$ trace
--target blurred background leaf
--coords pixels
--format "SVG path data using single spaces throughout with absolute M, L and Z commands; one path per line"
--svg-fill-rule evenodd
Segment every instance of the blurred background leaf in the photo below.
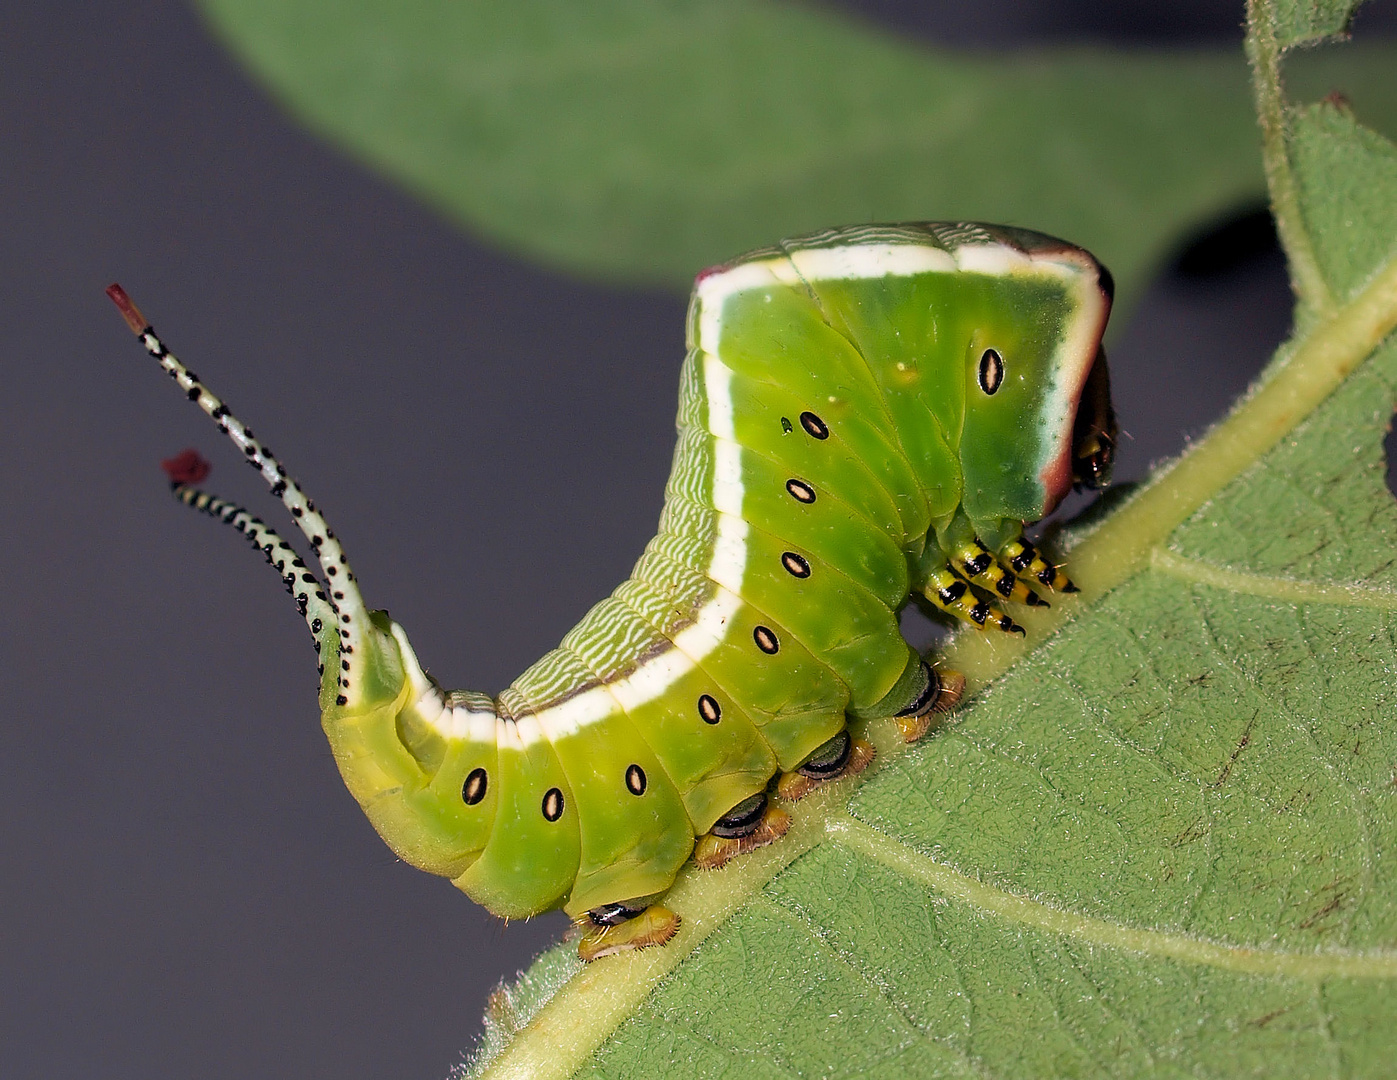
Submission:
M 700 0 L 696 2 L 525 0 L 500 5 L 385 0 L 199 0 L 216 31 L 272 94 L 311 127 L 503 248 L 586 277 L 686 288 L 696 270 L 775 239 L 843 222 L 937 218 L 1011 222 L 1069 238 L 1091 249 L 1111 267 L 1127 303 L 1183 234 L 1264 196 L 1255 119 L 1240 50 L 1132 51 L 1086 47 L 967 53 L 914 44 L 836 10 L 759 0 Z M 1374 126 L 1397 131 L 1397 45 L 1381 42 L 1306 59 L 1294 78 L 1301 92 L 1327 86 L 1342 66 L 1345 86 Z

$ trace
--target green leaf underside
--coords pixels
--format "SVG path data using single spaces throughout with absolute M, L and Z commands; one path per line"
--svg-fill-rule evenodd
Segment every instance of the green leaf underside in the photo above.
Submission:
M 1392 193 L 1397 190 L 1397 147 L 1380 135 L 1359 125 L 1348 108 L 1328 102 L 1298 110 L 1290 147 L 1307 231 L 1312 238 L 1320 270 L 1336 295 L 1343 299 L 1351 298 L 1390 254 L 1396 213 Z
M 1239 55 L 1217 51 L 1127 53 L 1099 48 L 1041 50 L 1027 55 L 959 54 L 904 42 L 831 11 L 749 0 L 695 2 L 521 0 L 507 4 L 390 3 L 385 0 L 200 0 L 214 28 L 268 88 L 306 123 L 499 246 L 585 276 L 686 287 L 697 270 L 756 246 L 838 223 L 927 219 L 998 221 L 1064 236 L 1091 249 L 1111 267 L 1126 303 L 1182 234 L 1264 194 L 1246 73 Z M 1305 97 L 1327 94 L 1338 74 L 1370 126 L 1397 133 L 1397 90 L 1389 77 L 1397 47 L 1382 43 L 1302 59 L 1290 76 Z
M 661 960 L 648 953 L 584 968 L 494 1064 L 492 1075 L 532 1075 L 544 1059 L 562 1075 L 647 1078 L 681 1067 L 692 1077 L 1176 1075 L 1383 1076 L 1397 1057 L 1397 576 L 1397 505 L 1386 487 L 1382 441 L 1397 401 L 1397 152 L 1335 102 L 1291 111 L 1285 152 L 1296 197 L 1292 227 L 1309 243 L 1324 296 L 1302 296 L 1303 328 L 1233 415 L 1071 550 L 1072 568 L 1092 609 L 1072 619 L 1063 603 L 1031 629 L 1041 646 L 1028 653 L 959 637 L 947 658 L 983 689 L 953 725 L 881 765 L 868 781 L 799 807 L 789 849 L 758 852 L 718 903 L 721 875 L 686 875 L 674 906 L 694 922 Z M 619 1026 L 594 1053 L 564 1034 L 617 993 Z M 523 1020 L 542 999 L 525 994 L 505 1005 Z M 565 944 L 540 963 L 566 970 Z M 542 1040 L 562 1055 L 530 1059 Z

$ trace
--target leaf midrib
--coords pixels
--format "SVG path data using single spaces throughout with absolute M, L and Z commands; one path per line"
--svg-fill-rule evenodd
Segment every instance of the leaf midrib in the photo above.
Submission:
M 1382 610 L 1397 610 L 1397 589 L 1354 584 L 1322 583 L 1232 569 L 1209 562 L 1184 556 L 1166 547 L 1156 547 L 1151 551 L 1150 564 L 1153 569 L 1177 578 L 1241 594 L 1269 598 L 1288 603 L 1372 608 Z
M 1263 130 L 1263 156 L 1277 220 L 1299 295 L 1312 320 L 1240 405 L 1179 458 L 1163 469 L 1073 550 L 1073 574 L 1082 591 L 1077 602 L 1059 602 L 1050 612 L 1029 612 L 1027 642 L 960 633 L 943 653 L 947 663 L 964 672 L 972 694 L 1001 674 L 1027 650 L 1053 633 L 1080 610 L 1149 566 L 1226 588 L 1282 599 L 1388 607 L 1389 590 L 1301 582 L 1218 568 L 1171 553 L 1163 546 L 1174 529 L 1275 446 L 1337 388 L 1397 325 L 1397 257 L 1380 267 L 1352 300 L 1337 308 L 1313 258 L 1312 244 L 1299 209 L 1287 153 L 1278 51 L 1265 2 L 1251 0 L 1248 51 L 1256 70 L 1255 86 Z M 905 846 L 847 814 L 848 798 L 855 788 L 903 749 L 886 721 L 869 726 L 881 760 L 862 777 L 837 782 L 807 801 L 784 842 L 749 855 L 719 873 L 684 871 L 667 898 L 687 924 L 667 947 L 611 957 L 584 968 L 542 1009 L 485 1072 L 486 1077 L 570 1077 L 663 978 L 789 863 L 828 839 L 843 844 L 884 865 L 1001 918 L 1108 947 L 1252 974 L 1281 975 L 1316 981 L 1333 977 L 1397 978 L 1397 951 L 1325 949 L 1308 954 L 1231 945 L 1165 931 L 1137 928 L 1065 910 L 994 888 Z
M 901 846 L 846 814 L 847 801 L 856 785 L 876 769 L 855 780 L 834 784 L 802 805 L 795 827 L 781 843 L 746 856 L 720 872 L 684 871 L 670 894 L 670 904 L 686 922 L 678 937 L 664 948 L 619 955 L 588 965 L 548 1002 L 482 1075 L 489 1077 L 567 1077 L 577 1070 L 665 976 L 787 865 L 834 834 L 877 848 L 878 858 L 900 860 L 944 889 L 1003 917 L 1115 947 L 1229 969 L 1316 979 L 1332 976 L 1397 977 L 1397 952 L 1327 951 L 1303 954 L 1227 945 L 1161 931 L 1135 928 L 1062 910 L 989 887 Z M 1295 597 L 1327 603 L 1386 600 L 1386 590 L 1313 584 L 1219 569 L 1181 557 L 1161 547 L 1174 529 L 1309 416 L 1397 325 L 1397 262 L 1395 258 L 1378 271 L 1355 298 L 1313 326 L 1288 355 L 1233 413 L 1159 474 L 1073 550 L 1073 571 L 1084 601 L 1091 603 L 1157 560 L 1167 572 L 1185 571 L 1201 580 L 1210 573 L 1283 600 L 1288 589 Z M 1030 643 L 992 639 L 987 635 L 958 634 L 944 654 L 947 663 L 966 673 L 972 691 L 984 686 L 1075 615 L 1080 603 L 1060 602 L 1047 614 L 1029 612 Z M 870 725 L 883 765 L 902 749 L 889 723 Z
M 864 822 L 846 814 L 833 816 L 826 822 L 826 836 L 837 843 L 905 877 L 1013 923 L 1112 948 L 1250 974 L 1280 975 L 1309 980 L 1337 977 L 1397 978 L 1397 950 L 1326 949 L 1312 952 L 1298 952 L 1222 943 L 1186 934 L 1147 929 L 1069 911 L 986 884 L 893 839 Z

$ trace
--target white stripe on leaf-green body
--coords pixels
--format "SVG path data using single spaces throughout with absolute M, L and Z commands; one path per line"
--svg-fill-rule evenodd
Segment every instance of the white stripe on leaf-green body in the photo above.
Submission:
M 448 861 L 432 866 L 500 915 L 521 916 L 561 903 L 570 914 L 665 891 L 700 835 L 733 805 L 764 788 L 776 769 L 791 769 L 845 726 L 849 714 L 896 713 L 921 691 L 919 658 L 899 637 L 896 612 L 914 589 L 925 549 L 959 527 L 999 538 L 1050 509 L 1070 481 L 1069 442 L 1078 398 L 1109 308 L 1095 261 L 1078 249 L 1033 235 L 971 228 L 868 228 L 828 232 L 760 252 L 700 278 L 693 299 L 679 419 L 680 439 L 660 530 L 631 578 L 493 704 L 502 720 L 492 746 L 484 702 L 448 708 L 411 658 L 406 729 L 421 716 L 416 784 L 458 791 L 472 769 L 485 769 L 488 795 L 474 806 L 451 806 L 451 818 L 473 817 Z M 1005 492 L 979 479 L 973 520 L 966 511 L 964 455 L 971 325 L 989 314 L 1011 379 L 1034 384 L 1010 424 L 984 425 L 980 443 L 1011 430 L 998 448 L 975 447 L 983 473 L 1013 473 Z M 903 326 L 848 325 L 894 282 L 922 284 L 926 308 Z M 804 531 L 768 512 L 782 505 L 817 521 Z M 464 742 L 478 750 L 456 755 L 442 783 L 446 748 Z M 387 837 L 406 858 L 423 861 L 408 837 Z M 932 405 L 923 400 L 926 368 L 940 373 Z M 787 491 L 787 480 L 814 494 L 809 505 Z M 642 795 L 626 785 L 637 767 L 645 776 Z M 863 289 L 863 300 L 843 304 L 835 294 Z M 707 721 L 701 699 L 716 707 L 718 723 Z
M 1037 234 L 985 226 L 932 225 L 850 227 L 788 241 L 700 276 L 690 308 L 674 461 L 659 529 L 629 578 L 499 697 L 443 691 L 423 672 L 402 630 L 378 613 L 353 624 L 359 684 L 343 704 L 335 635 L 324 633 L 323 723 L 347 784 L 384 838 L 406 861 L 445 876 L 496 914 L 520 917 L 560 905 L 572 915 L 665 892 L 694 848 L 695 837 L 861 717 L 897 714 L 926 689 L 926 668 L 899 634 L 897 610 L 979 537 L 997 552 L 1056 504 L 1073 481 L 1073 425 L 1109 310 L 1109 278 L 1085 251 Z

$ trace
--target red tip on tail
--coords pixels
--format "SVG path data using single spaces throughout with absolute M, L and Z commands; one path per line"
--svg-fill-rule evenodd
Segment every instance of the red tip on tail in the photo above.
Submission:
M 172 483 L 179 485 L 197 484 L 205 479 L 211 471 L 211 464 L 194 449 L 190 448 L 184 450 L 173 458 L 162 460 L 161 465 Z
M 113 283 L 105 290 L 110 299 L 116 304 L 133 333 L 139 336 L 151 325 L 118 283 Z

